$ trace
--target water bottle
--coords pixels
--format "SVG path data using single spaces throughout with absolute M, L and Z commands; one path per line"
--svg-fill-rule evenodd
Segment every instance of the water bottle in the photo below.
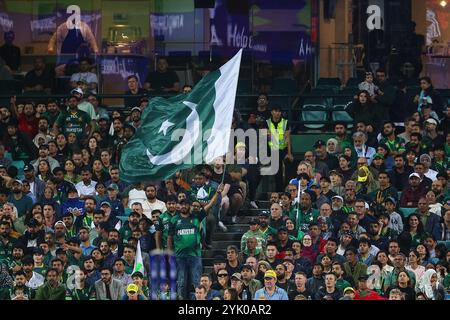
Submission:
M 248 300 L 247 297 L 247 290 L 244 290 L 242 294 L 242 300 Z

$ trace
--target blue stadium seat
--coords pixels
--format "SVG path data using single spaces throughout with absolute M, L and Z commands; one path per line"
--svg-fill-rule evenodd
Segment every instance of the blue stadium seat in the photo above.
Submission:
M 326 105 L 321 104 L 305 104 L 302 109 L 301 116 L 301 121 L 307 129 L 320 129 L 324 127 L 327 123 L 328 119 L 328 114 Z
M 411 208 L 401 207 L 400 210 L 403 214 L 404 218 L 406 218 L 413 213 L 417 211 L 417 208 Z

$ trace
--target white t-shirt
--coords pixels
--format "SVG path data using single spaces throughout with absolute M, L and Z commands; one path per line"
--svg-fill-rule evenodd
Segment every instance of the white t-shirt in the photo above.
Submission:
M 143 190 L 141 190 L 133 189 L 129 191 L 128 196 L 128 206 L 131 210 L 132 207 L 132 204 L 136 202 L 143 204 L 147 199 L 145 191 Z
M 90 83 L 94 83 L 98 84 L 98 80 L 97 75 L 91 72 L 85 72 L 83 73 L 76 73 L 72 75 L 70 81 L 74 81 L 75 82 L 79 81 L 83 81 L 89 84 Z
M 154 210 L 160 210 L 161 212 L 162 213 L 166 211 L 168 211 L 164 202 L 157 199 L 156 200 L 154 203 L 150 203 L 148 200 L 144 201 L 143 206 L 143 211 L 144 215 L 148 218 L 151 219 L 151 212 Z

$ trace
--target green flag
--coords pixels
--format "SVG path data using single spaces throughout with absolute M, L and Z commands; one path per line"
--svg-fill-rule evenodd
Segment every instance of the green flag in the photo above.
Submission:
M 136 272 L 141 272 L 145 277 L 145 269 L 143 263 L 143 259 L 141 251 L 140 242 L 140 240 L 138 240 L 135 259 L 134 266 L 132 274 Z
M 120 164 L 120 170 L 121 178 L 128 182 L 138 182 L 148 180 L 166 179 L 180 170 L 189 168 L 195 165 L 203 163 L 210 163 L 216 158 L 225 154 L 229 146 L 230 131 L 235 101 L 242 49 L 234 57 L 220 68 L 207 74 L 193 89 L 189 94 L 181 94 L 167 99 L 159 97 L 153 98 L 143 112 L 140 127 L 133 138 L 128 142 L 122 153 Z

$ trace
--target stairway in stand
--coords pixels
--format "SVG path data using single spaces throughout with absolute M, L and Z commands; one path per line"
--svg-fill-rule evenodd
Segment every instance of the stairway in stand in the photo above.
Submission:
M 203 273 L 213 273 L 213 261 L 215 256 L 220 255 L 226 258 L 226 248 L 230 245 L 235 245 L 240 249 L 240 241 L 244 233 L 249 230 L 249 222 L 251 218 L 255 217 L 262 211 L 269 211 L 269 201 L 258 201 L 259 209 L 247 208 L 247 206 L 240 211 L 235 224 L 225 224 L 228 230 L 224 232 L 218 227 L 212 237 L 212 249 L 208 250 L 202 250 Z

